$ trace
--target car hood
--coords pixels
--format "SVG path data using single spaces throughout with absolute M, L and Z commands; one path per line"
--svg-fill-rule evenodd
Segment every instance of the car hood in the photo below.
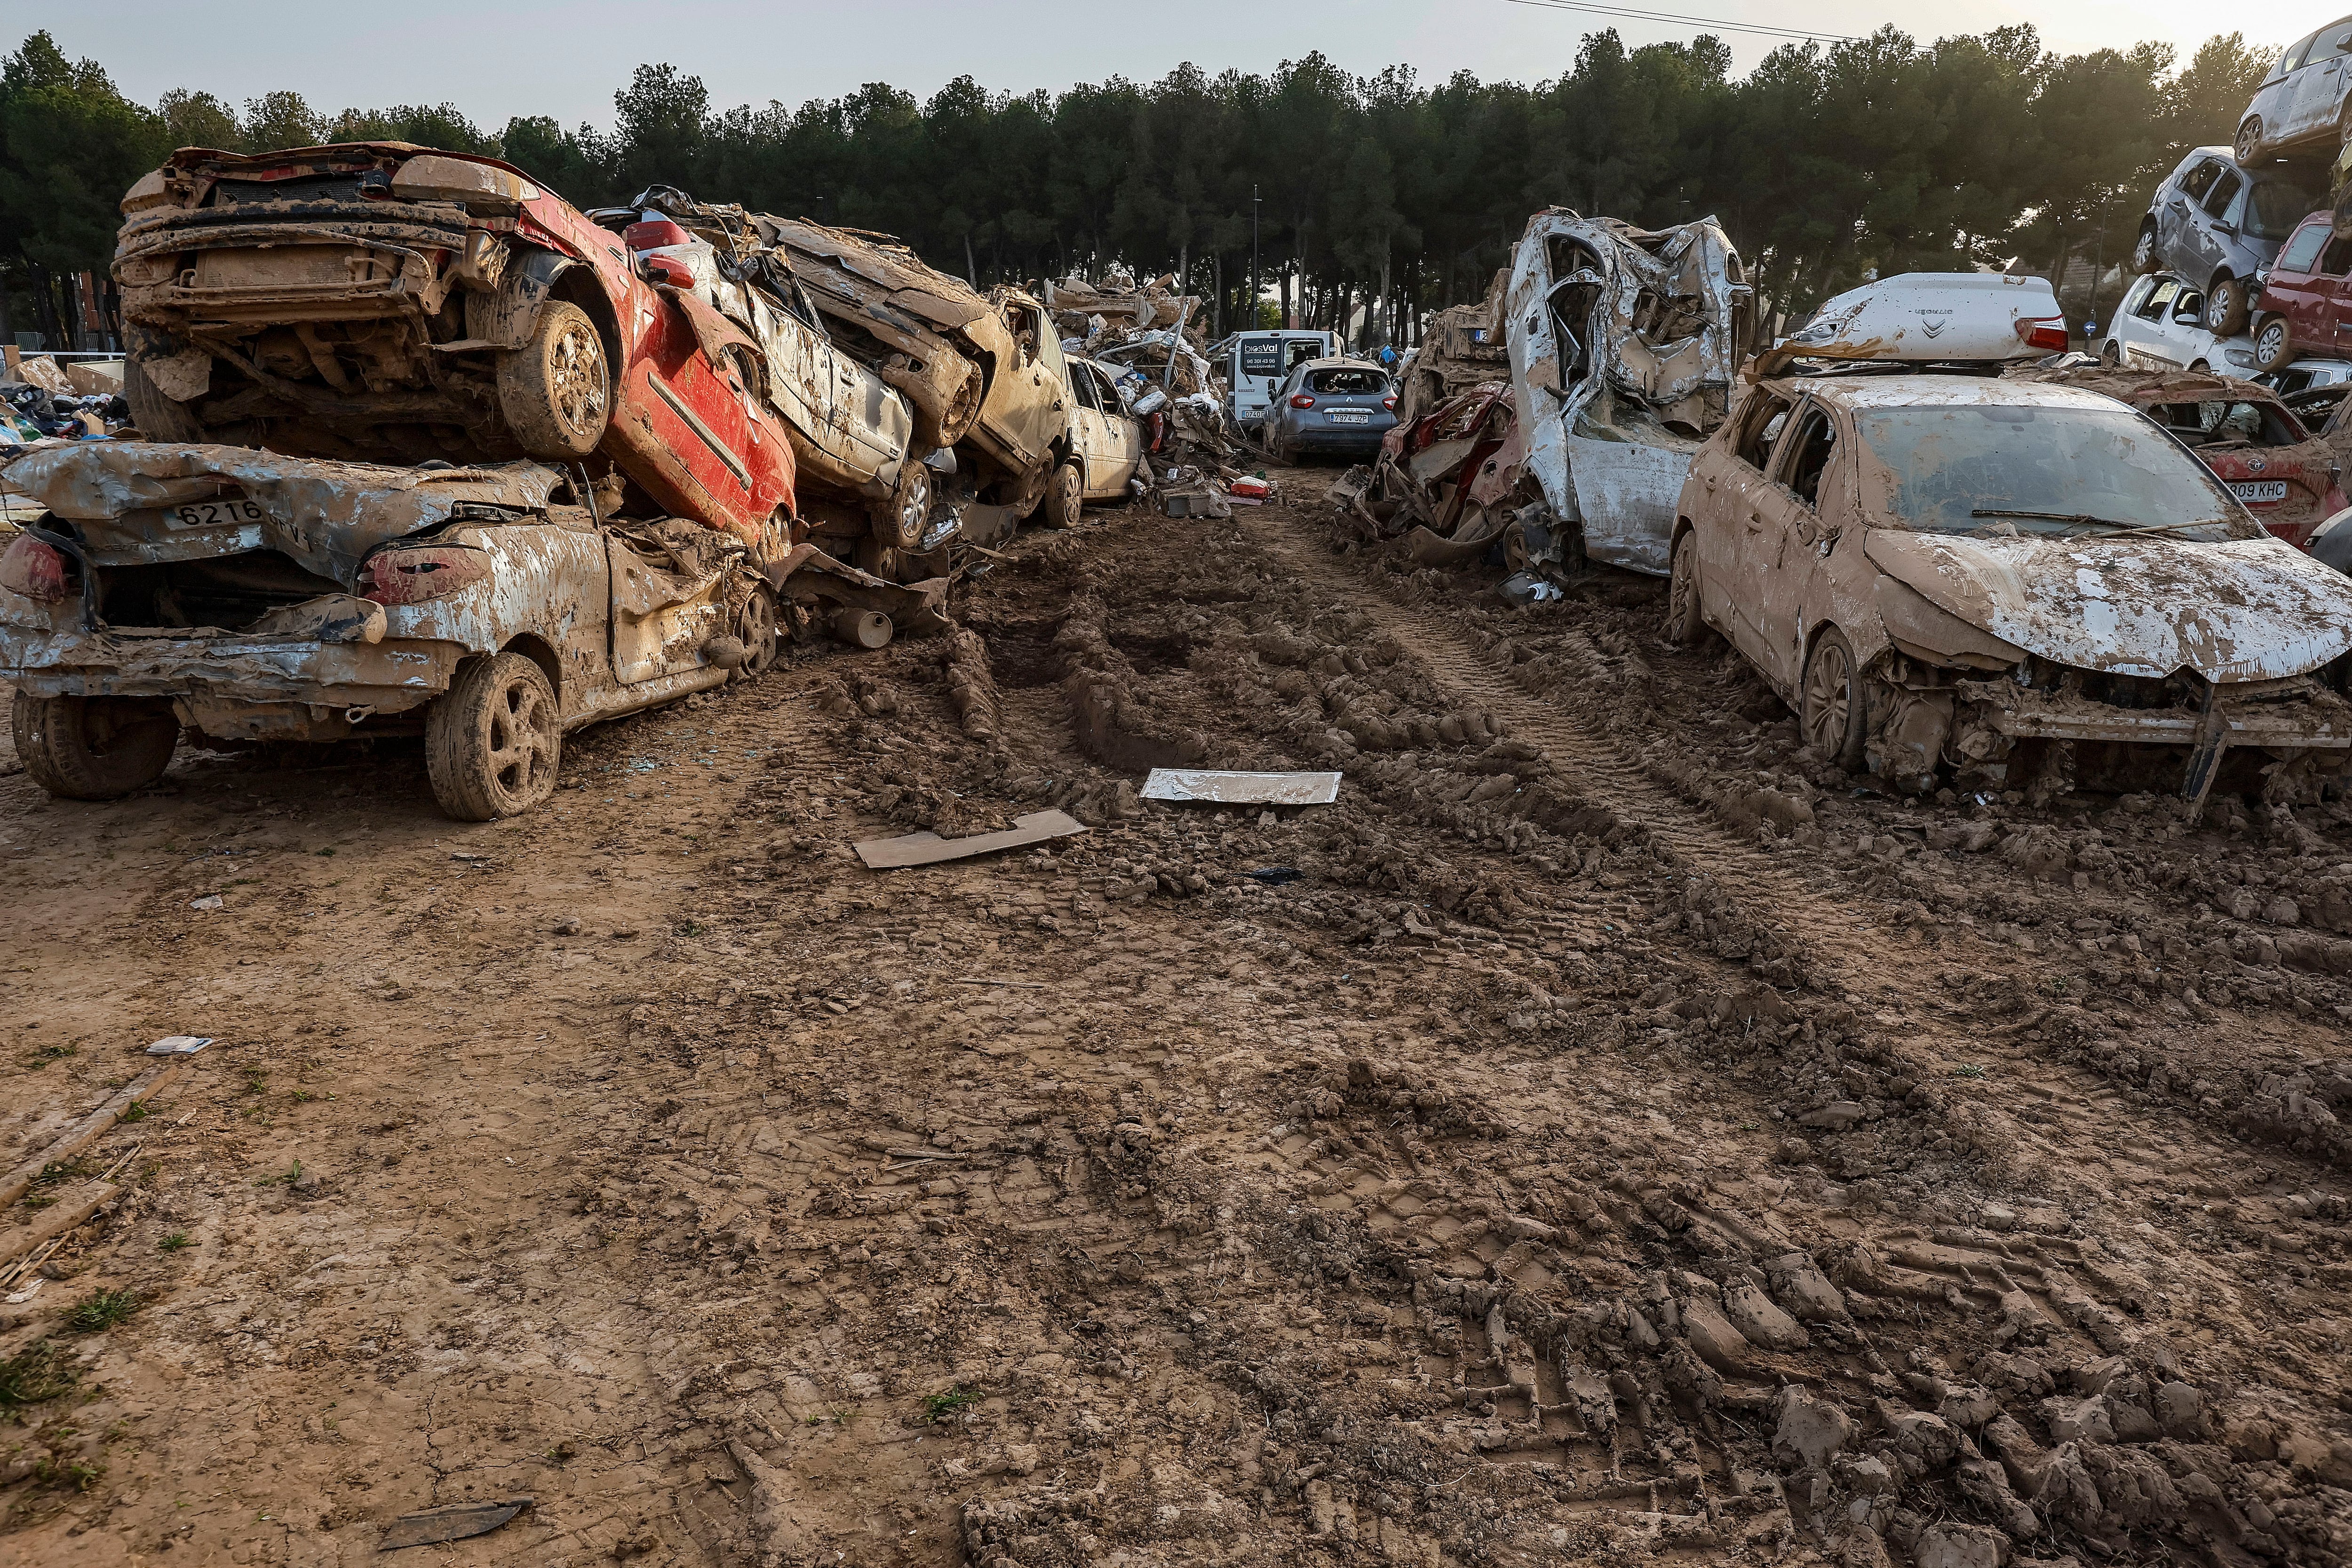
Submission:
M 2216 684 L 2282 678 L 2316 669 L 2352 647 L 2352 581 L 2274 538 L 2195 544 L 2155 536 L 2061 539 L 1964 538 L 1873 528 L 1864 549 L 1873 564 L 1969 624 L 2061 664 L 2098 672 L 2161 678 L 2186 668 Z

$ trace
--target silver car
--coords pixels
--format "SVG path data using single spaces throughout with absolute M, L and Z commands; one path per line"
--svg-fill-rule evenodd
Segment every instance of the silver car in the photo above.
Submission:
M 2205 147 L 2190 152 L 2158 189 L 2141 225 L 2134 256 L 2135 269 L 2144 274 L 2174 272 L 2203 294 L 2204 326 L 2216 336 L 2230 337 L 2243 331 L 2261 285 L 2257 275 L 2267 269 L 2288 235 L 2306 214 L 2323 204 L 2286 169 L 2242 167 L 2226 147 Z
M 2352 84 L 2352 16 L 2337 20 L 2289 46 L 2251 100 L 2237 130 L 2233 144 L 2240 163 L 2248 165 L 2285 152 L 2342 142 L 2347 130 L 2345 101 Z

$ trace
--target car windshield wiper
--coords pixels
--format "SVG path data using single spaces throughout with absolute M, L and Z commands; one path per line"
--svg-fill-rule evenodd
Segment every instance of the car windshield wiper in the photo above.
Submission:
M 1971 517 L 2026 518 L 2107 528 L 2123 534 L 2141 534 L 2221 525 L 2221 519 L 2200 519 L 2156 525 L 2129 525 L 2088 514 L 2063 514 L 2047 511 L 1989 508 L 1971 510 Z

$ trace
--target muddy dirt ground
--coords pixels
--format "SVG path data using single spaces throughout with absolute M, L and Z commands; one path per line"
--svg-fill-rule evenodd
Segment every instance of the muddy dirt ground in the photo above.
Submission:
M 533 1500 L 495 1534 L 407 1554 L 446 1563 L 1021 1564 L 1707 1563 L 2343 1563 L 2352 1552 L 2345 1129 L 2352 1105 L 2352 812 L 2229 800 L 2192 825 L 2158 797 L 1901 800 L 1820 767 L 1777 701 L 1723 648 L 1664 646 L 1655 584 L 1594 576 L 1557 606 L 1507 608 L 1486 570 L 1440 575 L 1341 541 L 1314 469 L 1282 473 L 1284 502 L 1215 523 L 1107 511 L 1073 534 L 1026 533 L 955 602 L 963 632 L 860 656 L 813 649 L 762 679 L 575 737 L 552 805 L 521 821 L 459 826 L 436 814 L 414 750 L 299 768 L 189 752 L 155 791 L 110 806 L 49 802 L 0 754 L 0 1166 L 37 1153 L 182 1031 L 220 1041 L 0 1224 L 128 1155 L 129 1189 L 0 1306 L 0 1555 L 23 1563 L 360 1564 L 396 1515 L 463 1500 Z M 1139 801 L 1143 768 L 1176 762 L 1345 770 L 1337 806 L 1260 814 Z M 1096 825 L 1035 852 L 870 873 L 847 845 L 920 827 L 965 833 L 1051 804 Z

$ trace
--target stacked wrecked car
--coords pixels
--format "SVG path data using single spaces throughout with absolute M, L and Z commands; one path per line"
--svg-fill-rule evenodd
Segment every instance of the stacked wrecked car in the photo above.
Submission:
M 146 442 L 34 448 L 0 468 L 0 484 L 46 508 L 0 560 L 0 667 L 15 684 L 17 750 L 43 786 L 71 798 L 118 797 L 160 775 L 184 729 L 224 744 L 423 734 L 436 798 L 462 819 L 511 815 L 546 797 L 568 730 L 766 668 L 781 638 L 825 625 L 868 647 L 898 625 L 934 626 L 946 588 L 944 546 L 975 516 L 1004 527 L 1041 504 L 1068 521 L 1087 496 L 1125 491 L 1091 450 L 1121 438 L 1074 411 L 1069 372 L 1040 305 L 1015 293 L 985 299 L 884 238 L 760 219 L 657 188 L 627 207 L 585 214 L 497 160 L 373 142 L 252 155 L 187 149 L 128 193 L 116 266 L 129 342 L 124 393 Z

